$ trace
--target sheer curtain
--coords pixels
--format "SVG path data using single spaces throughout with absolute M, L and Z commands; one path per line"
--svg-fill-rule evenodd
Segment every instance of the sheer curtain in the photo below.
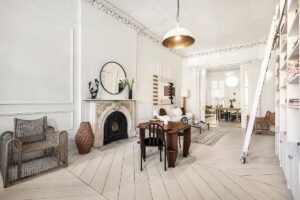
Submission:
M 223 80 L 219 81 L 214 80 L 212 81 L 211 82 L 211 104 L 214 106 L 220 105 L 224 105 L 224 97 L 225 91 L 224 82 Z

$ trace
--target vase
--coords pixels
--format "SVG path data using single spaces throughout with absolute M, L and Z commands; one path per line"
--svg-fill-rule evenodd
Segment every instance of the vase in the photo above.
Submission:
M 232 105 L 232 101 L 230 107 L 230 108 L 234 108 L 233 103 Z
M 129 90 L 128 97 L 130 99 L 132 99 L 132 90 Z
M 84 154 L 89 153 L 93 145 L 94 141 L 94 137 L 91 126 L 90 122 L 81 122 L 80 126 L 75 137 L 75 141 L 79 154 Z

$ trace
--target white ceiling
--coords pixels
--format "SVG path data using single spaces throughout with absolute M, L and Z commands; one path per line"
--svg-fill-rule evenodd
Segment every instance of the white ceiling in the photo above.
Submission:
M 191 30 L 195 36 L 196 42 L 192 47 L 185 49 L 186 53 L 197 51 L 209 48 L 214 48 L 243 43 L 254 41 L 266 37 L 268 34 L 272 19 L 275 13 L 276 0 L 180 0 L 181 7 L 180 20 L 181 26 Z M 114 5 L 128 14 L 143 24 L 149 29 L 161 37 L 170 29 L 174 27 L 176 23 L 176 12 L 177 0 L 108 0 Z

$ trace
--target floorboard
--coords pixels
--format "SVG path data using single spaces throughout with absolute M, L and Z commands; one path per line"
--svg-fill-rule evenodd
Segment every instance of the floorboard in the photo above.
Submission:
M 274 136 L 254 135 L 252 141 L 248 159 L 246 164 L 241 164 L 239 158 L 244 137 L 244 131 L 236 127 L 230 127 L 231 131 L 222 138 L 213 146 L 191 143 L 190 154 L 186 159 L 182 155 L 182 147 L 179 151 L 175 168 L 169 168 L 164 172 L 164 163 L 160 162 L 158 148 L 147 148 L 147 157 L 145 163 L 143 160 L 143 171 L 140 170 L 140 146 L 135 139 L 118 141 L 109 144 L 100 149 L 93 149 L 89 154 L 79 155 L 77 151 L 70 152 L 68 168 L 54 170 L 48 173 L 37 176 L 25 181 L 7 188 L 0 188 L 0 200 L 26 200 L 30 199 L 37 200 L 44 199 L 87 200 L 167 200 L 279 200 L 292 199 L 289 191 L 286 185 L 286 181 L 274 150 Z
M 142 172 L 140 169 L 140 145 L 136 144 L 134 146 L 134 163 L 135 181 L 135 199 L 151 200 L 152 198 L 152 196 L 147 170 L 145 169 L 144 168 Z
M 131 200 L 135 198 L 135 189 L 134 182 L 135 184 L 134 166 L 134 162 L 133 143 L 130 143 L 126 145 L 125 149 L 123 166 L 121 175 L 121 179 L 119 193 L 118 199 L 123 200 Z
M 117 199 L 120 185 L 121 175 L 124 158 L 124 155 L 125 145 L 124 145 L 117 147 L 113 162 L 112 162 L 107 179 L 107 180 L 104 187 L 103 194 L 103 195 L 109 199 Z

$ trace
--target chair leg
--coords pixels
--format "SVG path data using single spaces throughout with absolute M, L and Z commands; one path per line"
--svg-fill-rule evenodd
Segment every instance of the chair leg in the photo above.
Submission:
M 160 162 L 162 162 L 162 148 L 163 147 L 159 146 L 160 156 Z
M 178 136 L 179 147 L 181 148 L 181 145 L 180 136 Z
M 165 172 L 167 170 L 166 163 L 166 159 L 167 161 L 166 156 L 166 145 L 164 148 L 164 155 L 165 153 L 164 158 L 164 162 Z
M 141 163 L 140 169 L 142 172 L 142 165 L 143 155 L 143 151 L 141 147 L 141 156 L 140 157 L 141 161 L 140 165 Z

